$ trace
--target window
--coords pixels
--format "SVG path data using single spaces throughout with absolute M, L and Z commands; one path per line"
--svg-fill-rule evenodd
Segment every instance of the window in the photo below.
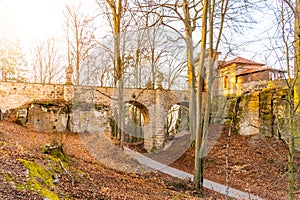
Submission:
M 224 79 L 224 88 L 228 88 L 229 82 L 228 76 L 225 76 Z

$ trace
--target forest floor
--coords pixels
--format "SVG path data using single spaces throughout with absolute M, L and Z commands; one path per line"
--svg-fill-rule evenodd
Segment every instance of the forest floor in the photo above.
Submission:
M 142 174 L 132 173 L 128 174 L 113 170 L 107 167 L 91 155 L 89 151 L 85 148 L 79 136 L 75 133 L 51 134 L 37 132 L 8 121 L 0 121 L 0 199 L 44 199 L 43 196 L 62 199 L 224 199 L 224 195 L 205 189 L 202 194 L 193 187 L 192 183 L 187 180 L 183 181 L 158 172 L 146 172 Z M 229 186 L 236 189 L 256 195 L 264 199 L 287 199 L 288 191 L 287 156 L 288 151 L 284 141 L 274 138 L 266 138 L 259 135 L 242 136 L 232 132 L 230 140 L 229 163 Z M 226 185 L 226 147 L 228 140 L 228 129 L 224 129 L 213 147 L 206 157 L 205 170 L 205 178 Z M 194 173 L 194 148 L 191 147 L 175 162 L 171 166 L 189 173 Z M 63 140 L 63 149 L 68 159 L 62 163 L 63 158 L 57 159 L 47 154 L 42 153 L 43 147 L 47 144 L 53 144 Z M 35 176 L 28 168 L 34 162 L 46 170 L 46 174 L 50 174 L 47 180 L 41 177 L 37 166 Z M 296 192 L 295 199 L 300 199 L 300 181 L 297 175 L 296 182 Z M 295 155 L 295 166 L 299 166 L 300 155 Z M 297 174 L 300 168 L 296 168 Z
M 129 173 L 129 174 L 110 169 L 94 158 L 84 146 L 78 134 L 73 133 L 55 134 L 50 134 L 33 131 L 29 129 L 8 121 L 0 121 L 0 199 L 15 199 L 22 200 L 35 199 L 39 200 L 50 199 L 110 199 L 147 199 L 151 200 L 170 199 L 224 199 L 224 196 L 207 189 L 201 193 L 194 188 L 192 183 L 187 180 L 180 180 L 159 172 L 146 172 L 142 174 Z M 46 144 L 57 144 L 63 140 L 63 151 L 65 155 L 60 155 L 59 151 L 53 154 L 44 148 Z
M 228 170 L 226 170 L 226 148 L 228 141 L 228 128 L 223 130 L 218 140 L 212 149 L 207 155 L 205 163 L 205 178 L 222 184 L 226 185 L 226 171 L 229 172 L 229 186 L 236 189 L 258 196 L 264 199 L 273 200 L 283 200 L 288 199 L 288 179 L 287 162 L 288 150 L 285 142 L 274 137 L 264 137 L 260 135 L 244 136 L 234 133 L 231 134 L 230 140 L 229 157 L 228 161 L 229 165 Z M 189 148 L 178 160 L 171 165 L 171 166 L 189 173 L 193 173 L 194 169 L 194 148 Z M 298 153 L 295 157 L 296 177 L 295 199 L 300 199 L 300 192 L 299 188 L 300 184 L 299 169 L 300 157 Z

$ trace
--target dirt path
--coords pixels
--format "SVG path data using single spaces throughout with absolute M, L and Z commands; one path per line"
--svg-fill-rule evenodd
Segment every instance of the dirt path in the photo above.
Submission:
M 158 162 L 142 154 L 136 152 L 130 151 L 132 150 L 127 149 L 129 155 L 133 156 L 132 157 L 137 159 L 140 163 L 149 167 L 153 169 L 178 178 L 183 179 L 189 179 L 193 182 L 193 175 L 189 173 L 168 166 L 160 162 Z M 262 198 L 233 188 L 229 188 L 228 192 L 228 196 L 232 198 L 247 200 L 262 200 Z M 226 193 L 227 188 L 226 186 L 206 179 L 204 181 L 204 187 L 212 190 L 225 195 L 227 192 Z

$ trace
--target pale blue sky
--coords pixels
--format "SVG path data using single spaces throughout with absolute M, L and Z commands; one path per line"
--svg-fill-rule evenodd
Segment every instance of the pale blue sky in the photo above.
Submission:
M 24 45 L 24 50 L 28 53 L 30 41 L 35 40 L 38 38 L 48 36 L 62 37 L 63 32 L 62 25 L 62 18 L 63 18 L 61 10 L 66 0 L 0 0 L 0 4 L 1 8 L 0 13 L 2 22 L 0 23 L 7 25 L 6 29 L 10 29 L 18 35 Z M 244 57 L 248 59 L 252 59 L 255 61 L 264 63 L 275 68 L 276 62 L 276 56 L 265 50 L 271 46 L 267 38 L 273 34 L 273 29 L 271 29 L 273 17 L 272 12 L 265 11 L 265 12 L 258 11 L 253 14 L 254 20 L 256 20 L 258 24 L 252 24 L 253 28 L 244 31 L 244 33 L 239 35 L 237 34 L 232 35 L 233 39 L 233 44 L 244 44 L 238 49 L 234 51 L 235 55 Z M 225 50 L 219 49 L 224 53 L 229 49 L 225 46 Z M 248 42 L 256 41 L 252 43 Z

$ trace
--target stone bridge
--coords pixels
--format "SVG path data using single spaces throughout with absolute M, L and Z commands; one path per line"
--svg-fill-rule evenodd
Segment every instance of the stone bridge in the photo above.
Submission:
M 98 87 L 52 84 L 39 84 L 27 83 L 5 82 L 0 82 L 0 107 L 2 111 L 18 108 L 25 104 L 40 100 L 61 100 L 70 101 L 73 107 L 72 112 L 73 123 L 71 129 L 72 131 L 79 132 L 103 131 L 105 127 L 109 127 L 109 117 L 114 116 L 113 111 L 117 106 L 117 101 L 118 95 L 116 88 L 108 87 Z M 165 139 L 166 125 L 166 120 L 168 111 L 173 105 L 178 104 L 187 105 L 188 99 L 188 95 L 187 91 L 174 91 L 161 89 L 134 89 L 124 88 L 124 96 L 123 94 L 124 103 L 129 103 L 139 108 L 144 118 L 143 130 L 144 136 L 144 145 L 147 150 L 159 149 L 163 147 Z M 42 119 L 42 112 L 40 115 L 28 120 L 36 127 L 46 127 L 50 125 L 58 130 L 64 130 L 66 127 L 59 129 L 58 120 L 66 121 L 65 117 L 58 119 L 55 117 L 55 113 Z M 65 125 L 65 122 L 60 123 Z

